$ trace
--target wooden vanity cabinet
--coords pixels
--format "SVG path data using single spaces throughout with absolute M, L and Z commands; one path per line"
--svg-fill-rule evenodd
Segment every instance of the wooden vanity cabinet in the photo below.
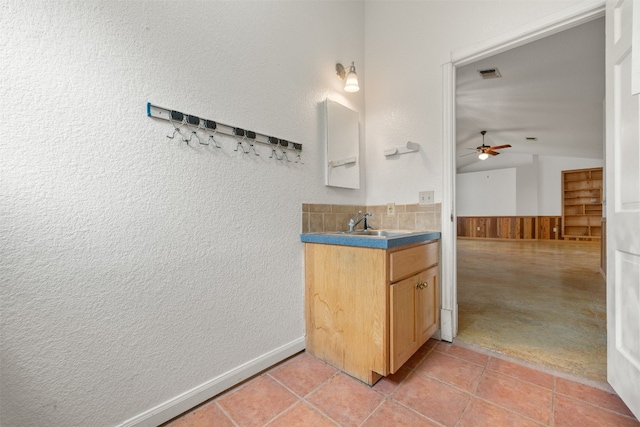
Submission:
M 318 358 L 362 381 L 371 385 L 384 376 L 394 373 L 437 331 L 439 319 L 438 275 L 439 241 L 433 240 L 389 249 L 381 249 L 310 243 L 305 243 L 305 288 L 306 351 Z

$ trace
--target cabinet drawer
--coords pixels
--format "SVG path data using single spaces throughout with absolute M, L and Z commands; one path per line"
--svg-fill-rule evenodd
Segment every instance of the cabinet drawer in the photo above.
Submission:
M 433 242 L 391 253 L 390 258 L 389 279 L 391 283 L 426 269 L 427 268 L 438 263 L 439 253 L 439 241 L 433 241 Z

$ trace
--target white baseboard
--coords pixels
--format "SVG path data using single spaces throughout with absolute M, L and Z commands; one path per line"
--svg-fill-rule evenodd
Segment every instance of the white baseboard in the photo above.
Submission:
M 221 393 L 237 384 L 291 356 L 305 349 L 305 336 L 297 339 L 233 369 L 161 404 L 121 423 L 118 427 L 155 427 L 185 412 L 203 402 Z

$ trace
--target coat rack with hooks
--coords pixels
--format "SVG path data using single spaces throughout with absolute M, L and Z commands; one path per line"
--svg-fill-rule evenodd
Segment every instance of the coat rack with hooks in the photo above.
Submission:
M 290 162 L 287 152 L 293 152 L 297 155 L 295 162 L 303 164 L 301 160 L 302 144 L 293 142 L 222 123 L 158 106 L 147 102 L 147 116 L 168 121 L 173 125 L 173 134 L 166 137 L 173 139 L 178 133 L 187 144 L 194 140 L 202 145 L 212 144 L 217 148 L 222 148 L 215 135 L 222 134 L 235 137 L 237 142 L 234 151 L 241 151 L 245 154 L 253 153 L 256 157 L 261 155 L 255 149 L 255 143 L 268 145 L 271 149 L 271 153 L 269 157 Z M 189 134 L 188 139 L 183 133 Z M 200 136 L 206 134 L 206 139 Z

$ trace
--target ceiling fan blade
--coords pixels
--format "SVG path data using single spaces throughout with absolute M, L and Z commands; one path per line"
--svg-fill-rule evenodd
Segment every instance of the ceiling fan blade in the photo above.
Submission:
M 475 153 L 470 153 L 459 156 L 460 157 L 465 157 L 470 155 L 474 155 L 477 153 L 473 152 Z
M 487 150 L 486 152 L 485 150 L 485 153 L 493 156 L 496 156 L 500 154 L 501 153 L 490 150 Z
M 489 147 L 489 150 L 494 150 L 506 148 L 510 148 L 512 146 L 508 144 L 507 145 L 495 146 Z

